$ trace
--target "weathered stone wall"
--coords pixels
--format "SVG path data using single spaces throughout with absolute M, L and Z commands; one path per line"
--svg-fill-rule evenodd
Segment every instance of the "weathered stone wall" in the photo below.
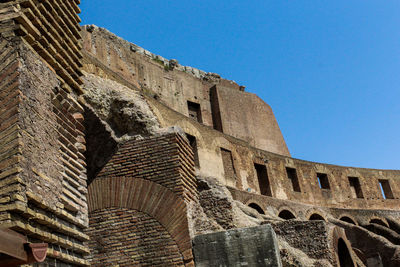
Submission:
M 121 266 L 184 266 L 183 259 L 178 247 L 164 227 L 156 220 L 145 213 L 124 208 L 106 208 L 108 209 L 96 210 L 90 214 L 90 226 L 88 234 L 91 238 L 89 245 L 91 249 L 90 260 L 92 266 L 112 266 L 116 265 Z
M 231 188 L 233 200 L 209 190 L 199 190 L 199 204 L 190 215 L 194 236 L 199 232 L 203 232 L 234 228 L 240 225 L 253 225 L 266 218 L 276 219 L 281 212 L 286 210 L 296 218 L 303 220 L 322 218 L 327 221 L 346 217 L 353 218 L 355 222 L 364 225 L 375 231 L 384 231 L 370 224 L 371 219 L 377 217 L 382 219 L 391 218 L 397 221 L 400 217 L 398 210 L 400 191 L 400 172 L 392 170 L 379 170 L 345 167 L 304 161 L 281 155 L 256 148 L 253 139 L 246 138 L 246 133 L 257 130 L 255 120 L 251 120 L 247 129 L 248 114 L 237 114 L 233 111 L 229 112 L 230 108 L 229 103 L 243 104 L 245 106 L 247 102 L 241 102 L 239 96 L 224 103 L 222 102 L 232 96 L 246 94 L 238 90 L 233 91 L 229 88 L 219 90 L 227 96 L 218 98 L 218 88 L 224 88 L 220 84 L 214 87 L 215 91 L 207 101 L 211 101 L 211 112 L 218 111 L 221 118 L 220 125 L 215 125 L 215 113 L 211 121 L 204 117 L 203 124 L 191 119 L 179 108 L 179 104 L 163 99 L 162 95 L 153 95 L 144 84 L 134 84 L 134 78 L 127 80 L 124 73 L 115 68 L 109 69 L 109 63 L 119 59 L 110 57 L 100 62 L 86 55 L 85 67 L 87 71 L 115 81 L 124 84 L 126 90 L 134 90 L 143 92 L 147 102 L 162 127 L 179 126 L 183 131 L 196 138 L 196 149 L 199 161 L 196 171 L 197 175 L 203 177 L 214 177 L 222 184 Z M 293 248 L 287 241 L 291 254 L 285 258 L 287 264 L 291 264 L 292 256 L 302 250 L 302 258 L 308 258 L 299 266 L 309 266 L 309 263 L 334 265 L 335 247 L 327 245 L 331 238 L 330 227 L 315 232 L 315 236 L 325 245 L 314 249 L 300 242 L 298 248 Z M 133 53 L 131 60 L 144 67 L 140 75 L 161 75 L 175 71 L 165 70 L 149 56 Z M 247 205 L 257 205 L 266 215 L 260 218 L 243 208 L 238 213 L 238 205 L 234 198 Z M 250 97 L 249 103 L 258 103 L 254 109 L 263 109 L 258 114 L 268 117 L 272 111 Z M 391 188 L 386 200 L 382 195 L 379 181 L 387 181 L 386 185 Z M 238 127 L 243 122 L 242 135 L 226 134 L 226 129 Z M 254 165 L 265 166 L 267 177 L 259 178 Z M 271 190 L 263 190 L 271 196 L 261 195 L 260 182 L 267 180 Z M 110 41 L 103 41 L 110 45 L 106 50 L 118 49 L 110 44 L 122 41 L 113 36 Z M 233 118 L 224 126 L 223 116 L 233 113 Z M 388 231 L 384 236 L 397 240 L 394 233 Z M 328 253 L 324 259 L 317 259 L 316 254 Z M 353 182 L 349 178 L 358 178 L 358 184 Z M 94 40 L 91 47 L 102 42 Z M 262 142 L 262 135 L 254 139 Z M 251 214 L 245 219 L 243 213 Z M 238 222 L 238 217 L 243 218 L 243 222 Z M 301 234 L 292 239 L 297 240 Z M 89 30 L 97 31 L 96 27 Z M 307 230 L 302 233 L 307 236 Z M 192 98 L 188 101 L 196 102 Z M 192 74 L 190 79 L 194 79 Z
M 277 235 L 288 243 L 292 247 L 300 250 L 305 253 L 309 257 L 316 260 L 325 260 L 335 266 L 336 264 L 336 260 L 332 246 L 333 242 L 331 241 L 332 235 L 332 226 L 329 227 L 324 221 L 312 221 L 308 222 L 300 221 L 287 221 L 284 222 L 272 224 L 272 227 Z
M 272 111 L 260 108 L 269 107 L 262 100 L 252 94 L 244 93 L 235 82 L 222 79 L 218 75 L 204 72 L 167 61 L 161 57 L 153 54 L 112 34 L 106 30 L 95 26 L 85 26 L 83 32 L 83 45 L 86 57 L 84 71 L 117 80 L 124 80 L 140 90 L 149 92 L 160 101 L 172 109 L 189 117 L 188 101 L 195 103 L 200 105 L 201 121 L 205 126 L 216 127 L 215 108 L 213 104 L 221 104 L 222 124 L 227 134 L 250 141 L 253 146 L 284 155 L 290 155 Z M 213 98 L 211 88 L 217 85 L 225 89 Z M 236 103 L 234 109 L 224 110 L 231 102 Z M 255 111 L 252 107 L 254 103 L 258 104 Z M 249 122 L 248 114 L 252 115 Z M 230 115 L 234 115 L 232 120 Z M 109 69 L 111 73 L 105 69 Z
M 275 233 L 270 225 L 264 225 L 256 227 L 237 229 L 228 231 L 196 236 L 193 242 L 196 266 L 202 267 L 215 266 L 243 266 L 278 267 L 283 266 L 281 262 Z
M 290 154 L 272 110 L 270 106 L 267 104 L 255 94 L 235 90 L 217 85 L 211 90 L 215 90 L 215 98 L 217 98 L 218 108 L 220 114 L 222 131 L 226 134 L 248 142 L 251 146 L 274 153 L 286 156 L 290 156 Z
M 368 209 L 396 209 L 399 202 L 400 192 L 400 171 L 392 170 L 380 170 L 346 167 L 305 161 L 283 156 L 254 148 L 244 141 L 234 138 L 195 122 L 161 104 L 155 100 L 149 99 L 150 104 L 154 112 L 158 117 L 162 127 L 177 125 L 187 133 L 196 137 L 198 155 L 200 166 L 198 170 L 199 174 L 205 177 L 212 176 L 217 178 L 223 184 L 242 190 L 260 194 L 260 187 L 254 163 L 266 165 L 272 196 L 279 199 L 293 200 L 312 205 L 332 207 Z M 231 152 L 236 175 L 234 180 L 230 177 L 225 176 L 223 159 L 221 148 Z M 363 193 L 363 198 L 354 198 L 348 177 L 357 177 L 360 182 L 360 186 Z M 388 180 L 392 191 L 393 199 L 384 199 L 378 181 L 383 179 Z M 288 178 L 286 168 L 291 168 L 296 170 L 300 192 L 293 191 L 292 181 Z M 320 188 L 316 173 L 326 174 L 329 184 L 329 189 Z
M 376 218 L 385 221 L 387 217 L 396 220 L 400 220 L 400 213 L 396 208 L 388 209 L 381 208 L 377 209 L 368 208 L 362 209 L 353 209 L 349 207 L 338 208 L 334 207 L 328 207 L 320 205 L 315 205 L 305 204 L 301 201 L 282 200 L 275 198 L 247 192 L 232 188 L 228 189 L 232 193 L 233 199 L 237 200 L 247 205 L 254 203 L 261 207 L 265 213 L 274 216 L 278 216 L 281 211 L 288 211 L 293 214 L 296 219 L 305 221 L 310 219 L 311 215 L 317 214 L 327 221 L 334 219 L 340 219 L 347 216 L 357 224 L 364 225 L 368 224 L 370 220 Z

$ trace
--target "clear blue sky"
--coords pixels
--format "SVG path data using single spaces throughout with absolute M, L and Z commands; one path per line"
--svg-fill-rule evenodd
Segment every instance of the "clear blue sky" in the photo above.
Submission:
M 246 86 L 246 90 L 257 94 L 272 107 L 292 156 L 301 159 L 342 165 L 373 168 L 400 169 L 399 155 L 400 149 L 400 0 L 375 1 L 365 0 L 294 0 L 290 1 L 242 0 L 163 1 L 149 0 L 144 1 L 122 0 L 105 1 L 83 0 L 81 6 L 83 24 L 96 24 L 144 48 L 169 59 L 174 58 L 184 65 L 192 66 L 208 72 L 215 72 L 226 78 Z

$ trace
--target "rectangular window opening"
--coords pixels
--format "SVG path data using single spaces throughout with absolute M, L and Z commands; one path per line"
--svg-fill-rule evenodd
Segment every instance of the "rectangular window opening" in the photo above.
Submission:
M 260 191 L 261 194 L 264 195 L 268 196 L 272 196 L 269 180 L 266 166 L 260 164 L 254 163 L 254 165 L 256 172 L 258 180 Z
M 351 191 L 353 199 L 354 198 L 364 198 L 360 183 L 359 178 L 357 177 L 348 177 Z
M 213 123 L 213 128 L 216 130 L 223 132 L 222 120 L 221 115 L 220 106 L 218 96 L 218 92 L 217 87 L 215 84 L 210 90 L 210 99 L 212 115 Z
M 296 170 L 297 169 L 293 168 L 286 167 L 287 176 L 291 181 L 293 189 L 296 192 L 301 192 L 300 186 Z
M 394 199 L 393 193 L 390 186 L 389 180 L 381 179 L 379 179 L 379 183 L 382 195 L 384 199 Z
M 197 144 L 197 140 L 195 136 L 190 135 L 186 133 L 186 135 L 188 139 L 190 145 L 193 151 L 194 155 L 194 162 L 196 167 L 198 167 L 200 166 L 199 162 L 198 151 Z
M 323 189 L 327 189 L 329 190 L 330 189 L 329 178 L 328 180 L 328 175 L 324 173 L 317 173 L 317 177 L 319 185 L 320 188 Z
M 201 112 L 200 104 L 189 101 L 187 101 L 188 107 L 188 113 L 190 118 L 194 119 L 200 123 L 202 123 L 202 119 Z
M 226 181 L 227 179 L 228 185 L 235 186 L 236 186 L 236 172 L 234 166 L 233 159 L 231 151 L 221 148 L 221 153 L 223 164 L 225 176 Z

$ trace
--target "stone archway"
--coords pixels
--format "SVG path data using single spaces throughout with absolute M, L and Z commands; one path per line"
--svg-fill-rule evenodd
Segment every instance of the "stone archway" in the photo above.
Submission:
M 334 227 L 332 233 L 332 245 L 334 249 L 336 255 L 337 266 L 342 267 L 354 267 L 356 266 L 354 258 L 354 252 L 350 243 L 348 240 L 344 229 L 339 227 Z
M 160 185 L 150 181 L 138 178 L 133 178 L 118 177 L 116 178 L 103 178 L 94 180 L 90 185 L 88 189 L 88 208 L 90 214 L 95 214 L 99 212 L 108 210 L 116 214 L 116 216 L 125 216 L 126 213 L 130 214 L 135 210 L 135 216 L 147 217 L 144 220 L 149 222 L 149 227 L 158 224 L 167 232 L 176 245 L 186 264 L 191 264 L 193 260 L 191 240 L 190 238 L 187 219 L 186 206 L 185 202 L 170 190 Z M 129 230 L 125 233 L 129 234 Z M 107 225 L 107 222 L 102 223 Z
M 337 250 L 339 262 L 339 266 L 342 267 L 354 267 L 354 264 L 352 259 L 351 254 L 345 242 L 342 238 L 339 238 L 338 241 L 337 246 Z
M 326 219 L 321 215 L 317 213 L 314 213 L 309 216 L 309 220 L 319 220 L 326 221 Z
M 339 218 L 340 221 L 343 221 L 354 225 L 358 225 L 357 221 L 351 216 L 349 215 L 343 214 L 345 215 L 341 215 Z
M 279 212 L 278 217 L 279 217 L 286 220 L 296 219 L 296 216 L 290 211 L 286 209 L 284 209 Z
M 258 204 L 254 203 L 250 203 L 249 205 L 248 203 L 248 206 L 254 209 L 259 213 L 261 214 L 265 214 L 265 212 Z

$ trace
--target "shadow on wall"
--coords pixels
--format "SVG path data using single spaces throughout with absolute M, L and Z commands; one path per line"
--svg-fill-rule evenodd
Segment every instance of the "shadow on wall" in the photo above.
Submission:
M 354 263 L 353 263 L 351 255 L 347 246 L 345 242 L 342 238 L 339 238 L 338 243 L 338 254 L 340 267 L 354 267 Z
M 118 144 L 107 130 L 105 125 L 89 107 L 85 107 L 85 125 L 86 145 L 87 149 L 85 153 L 87 164 L 87 171 L 88 183 L 89 185 L 92 181 L 111 158 L 117 150 Z
M 309 220 L 319 220 L 326 221 L 324 217 L 319 214 L 315 213 L 313 214 L 309 217 Z

